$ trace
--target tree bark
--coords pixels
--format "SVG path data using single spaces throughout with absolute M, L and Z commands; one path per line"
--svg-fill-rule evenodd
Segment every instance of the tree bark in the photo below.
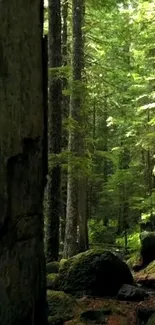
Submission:
M 63 243 L 64 245 L 65 235 L 66 216 L 67 194 L 67 171 L 66 169 L 62 169 L 61 178 L 61 216 L 60 235 L 61 243 Z M 68 1 L 64 0 L 62 0 L 62 65 L 64 68 L 67 67 L 68 61 L 68 28 L 67 24 L 68 12 Z M 68 117 L 69 115 L 69 108 L 70 96 L 65 94 L 63 94 L 62 99 L 62 119 L 64 123 Z M 68 146 L 68 131 L 65 126 L 65 122 L 64 124 L 62 122 L 62 150 L 67 150 Z M 62 89 L 65 91 L 69 87 L 68 85 L 68 81 L 67 72 L 67 70 L 65 75 L 65 70 L 64 69 L 64 76 L 62 80 Z
M 61 153 L 61 123 L 62 125 L 61 116 L 62 88 L 59 68 L 61 67 L 61 23 L 60 4 L 60 0 L 49 0 L 49 37 L 48 42 L 49 72 L 49 94 L 48 117 L 48 148 L 49 160 L 50 162 L 50 155 L 53 155 L 54 160 L 54 164 L 52 167 L 49 162 L 48 173 L 49 179 L 47 189 L 48 194 L 47 195 L 47 218 L 46 241 L 46 257 L 47 261 L 58 260 L 59 248 L 59 225 L 61 201 L 61 170 L 59 162 L 56 163 L 55 159 L 57 155 Z
M 72 56 L 72 85 L 70 101 L 70 118 L 75 122 L 75 127 L 69 131 L 69 141 L 68 148 L 70 155 L 68 163 L 68 174 L 67 197 L 67 204 L 66 227 L 65 235 L 64 254 L 65 257 L 71 257 L 77 253 L 77 234 L 78 212 L 78 193 L 79 195 L 78 180 L 79 170 L 76 166 L 76 162 L 79 156 L 79 133 L 78 124 L 80 120 L 81 108 L 81 91 L 78 90 L 81 84 L 83 63 L 82 60 L 82 16 L 83 12 L 82 11 L 82 0 L 72 0 L 72 37 L 73 41 Z M 74 164 L 73 159 L 75 162 Z
M 43 240 L 43 220 L 42 207 L 44 180 L 43 147 L 44 128 L 43 89 L 42 33 L 43 19 L 43 10 L 42 1 L 38 0 L 32 1 L 13 0 L 12 2 L 7 1 L 0 1 L 0 19 L 1 23 L 0 34 L 0 152 L 0 208 L 1 212 L 0 225 L 0 265 L 1 269 L 0 276 L 0 325 L 32 325 L 47 324 L 46 320 L 45 301 L 46 296 L 45 283 L 45 266 Z

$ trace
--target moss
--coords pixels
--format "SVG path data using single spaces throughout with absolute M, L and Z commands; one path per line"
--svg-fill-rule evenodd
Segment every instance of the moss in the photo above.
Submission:
M 124 262 L 115 255 L 108 251 L 99 249 L 97 250 L 90 250 L 86 252 L 77 255 L 67 260 L 60 268 L 57 280 L 59 289 L 69 293 L 76 294 L 76 293 L 94 295 L 98 296 L 109 295 L 116 295 L 118 291 L 123 283 L 127 283 L 132 284 L 133 280 L 132 276 L 128 267 Z
M 68 320 L 72 319 L 74 315 L 74 311 L 76 304 L 76 303 L 73 297 L 61 291 L 47 290 L 48 312 L 49 311 L 50 324 L 55 325 Z
M 46 264 L 46 272 L 47 274 L 54 273 L 58 273 L 59 269 L 59 262 L 55 261 L 54 262 L 50 262 Z
M 59 263 L 60 267 L 60 270 L 62 268 L 64 264 L 67 260 L 68 259 L 61 259 Z
M 127 265 L 131 268 L 135 265 L 140 265 L 141 263 L 141 257 L 140 252 L 135 252 L 135 253 L 131 255 L 131 256 L 127 261 Z
M 46 285 L 47 289 L 55 290 L 56 288 L 56 283 L 58 275 L 55 273 L 50 273 L 52 274 L 48 274 L 46 278 Z

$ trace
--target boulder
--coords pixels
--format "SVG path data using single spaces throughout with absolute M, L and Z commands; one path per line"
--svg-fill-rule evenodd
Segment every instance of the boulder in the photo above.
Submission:
M 132 285 L 124 284 L 123 285 L 120 289 L 118 293 L 117 297 L 119 300 L 130 301 L 141 301 L 148 297 L 148 293 L 145 290 Z
M 151 316 L 151 315 L 155 313 L 155 308 L 151 307 L 139 306 L 137 309 L 136 313 L 137 317 L 137 323 L 140 324 L 138 323 L 142 323 L 146 324 L 146 323 Z
M 143 266 L 145 266 L 147 265 L 154 260 L 155 260 L 155 232 L 148 232 L 144 231 L 146 232 L 141 233 L 141 254 L 143 262 Z
M 95 296 L 116 296 L 121 286 L 125 283 L 129 284 L 133 284 L 133 278 L 129 268 L 126 263 L 121 260 L 118 256 L 109 251 L 97 250 L 91 250 L 79 254 L 73 257 L 66 261 L 59 271 L 58 277 L 57 279 L 58 289 L 69 293 L 76 294 L 83 294 Z
M 53 325 L 64 324 L 62 323 L 73 318 L 74 314 L 74 309 L 76 305 L 76 303 L 73 297 L 61 291 L 47 290 L 48 311 L 48 316 L 49 314 L 48 320 L 50 325 Z
M 54 273 L 58 273 L 59 269 L 59 262 L 55 261 L 54 262 L 50 262 L 46 264 L 46 272 L 47 274 Z

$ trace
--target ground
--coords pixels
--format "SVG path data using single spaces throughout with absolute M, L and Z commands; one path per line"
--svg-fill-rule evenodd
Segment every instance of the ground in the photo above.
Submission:
M 85 325 L 85 323 L 80 320 L 80 314 L 85 310 L 100 310 L 106 308 L 111 308 L 112 314 L 106 316 L 106 325 L 127 325 L 131 324 L 133 325 L 137 325 L 137 321 L 136 312 L 137 308 L 142 306 L 155 308 L 155 290 L 150 296 L 150 297 L 141 302 L 128 302 L 120 301 L 113 299 L 107 299 L 103 298 L 101 299 L 89 297 L 84 297 L 77 300 L 77 308 L 75 317 L 71 320 L 64 323 L 66 325 Z M 134 277 L 137 283 L 141 278 L 146 279 L 150 277 L 155 279 L 155 260 L 145 269 L 139 272 L 133 274 Z
M 121 301 L 114 299 L 101 298 L 97 298 L 89 296 L 84 296 L 81 298 L 77 298 L 72 305 L 72 308 L 70 302 L 66 304 L 66 299 L 70 299 L 71 296 L 63 293 L 61 294 L 61 298 L 64 298 L 65 307 L 64 308 L 65 316 L 63 318 L 63 310 L 60 311 L 59 305 L 56 304 L 58 312 L 57 316 L 58 320 L 60 316 L 64 319 L 66 316 L 67 307 L 71 308 L 67 316 L 70 320 L 60 323 L 51 322 L 50 324 L 53 325 L 61 324 L 66 325 L 87 325 L 94 324 L 99 325 L 103 324 L 110 325 L 127 325 L 131 324 L 134 325 L 138 325 L 137 316 L 137 311 L 136 313 L 138 307 L 148 307 L 155 308 L 155 260 L 144 269 L 138 272 L 132 272 L 135 283 L 138 283 L 141 288 L 141 286 L 149 293 L 149 297 L 140 302 L 129 302 Z M 81 318 L 81 312 L 90 311 L 101 311 L 102 313 L 108 310 L 111 313 L 106 313 L 105 318 L 105 323 L 104 320 L 95 322 L 90 321 L 84 322 Z M 60 298 L 60 304 L 62 308 L 63 304 Z M 46 277 L 54 276 L 50 274 Z M 52 311 L 53 309 L 53 301 L 52 303 Z M 59 299 L 59 294 L 57 293 Z M 54 311 L 54 316 L 56 314 Z
M 71 320 L 64 323 L 66 325 L 86 325 L 86 323 L 81 321 L 80 318 L 80 314 L 85 310 L 97 310 L 105 308 L 109 308 L 112 310 L 112 314 L 107 316 L 106 317 L 106 325 L 127 325 L 131 324 L 133 325 L 137 325 L 136 312 L 137 307 L 143 306 L 150 307 L 154 307 L 155 309 L 155 297 L 152 296 L 152 297 L 142 302 L 124 302 L 113 299 L 114 300 L 108 299 L 101 299 L 84 297 L 80 299 L 77 300 L 77 308 L 75 317 Z

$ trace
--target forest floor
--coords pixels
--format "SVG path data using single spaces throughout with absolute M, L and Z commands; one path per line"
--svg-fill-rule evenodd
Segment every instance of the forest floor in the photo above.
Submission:
M 101 323 L 95 322 L 96 323 L 89 321 L 85 322 L 81 320 L 81 313 L 85 311 L 92 310 L 96 311 L 99 310 L 104 310 L 108 308 L 111 312 L 105 317 L 105 325 L 135 325 L 139 324 L 137 316 L 137 311 L 140 307 L 144 307 L 149 308 L 147 307 L 155 308 L 155 290 L 151 290 L 149 297 L 142 301 L 138 302 L 120 301 L 116 299 L 97 298 L 87 297 L 85 296 L 80 299 L 77 299 L 77 307 L 75 313 L 75 317 L 71 320 L 64 323 L 66 325 L 84 325 L 95 324 L 99 325 L 104 323 L 100 322 Z M 138 282 L 142 280 L 147 280 L 148 277 L 154 278 L 154 284 L 155 282 L 155 274 L 148 274 L 141 271 L 134 274 L 134 277 L 137 283 Z M 150 289 L 145 288 L 149 293 Z

